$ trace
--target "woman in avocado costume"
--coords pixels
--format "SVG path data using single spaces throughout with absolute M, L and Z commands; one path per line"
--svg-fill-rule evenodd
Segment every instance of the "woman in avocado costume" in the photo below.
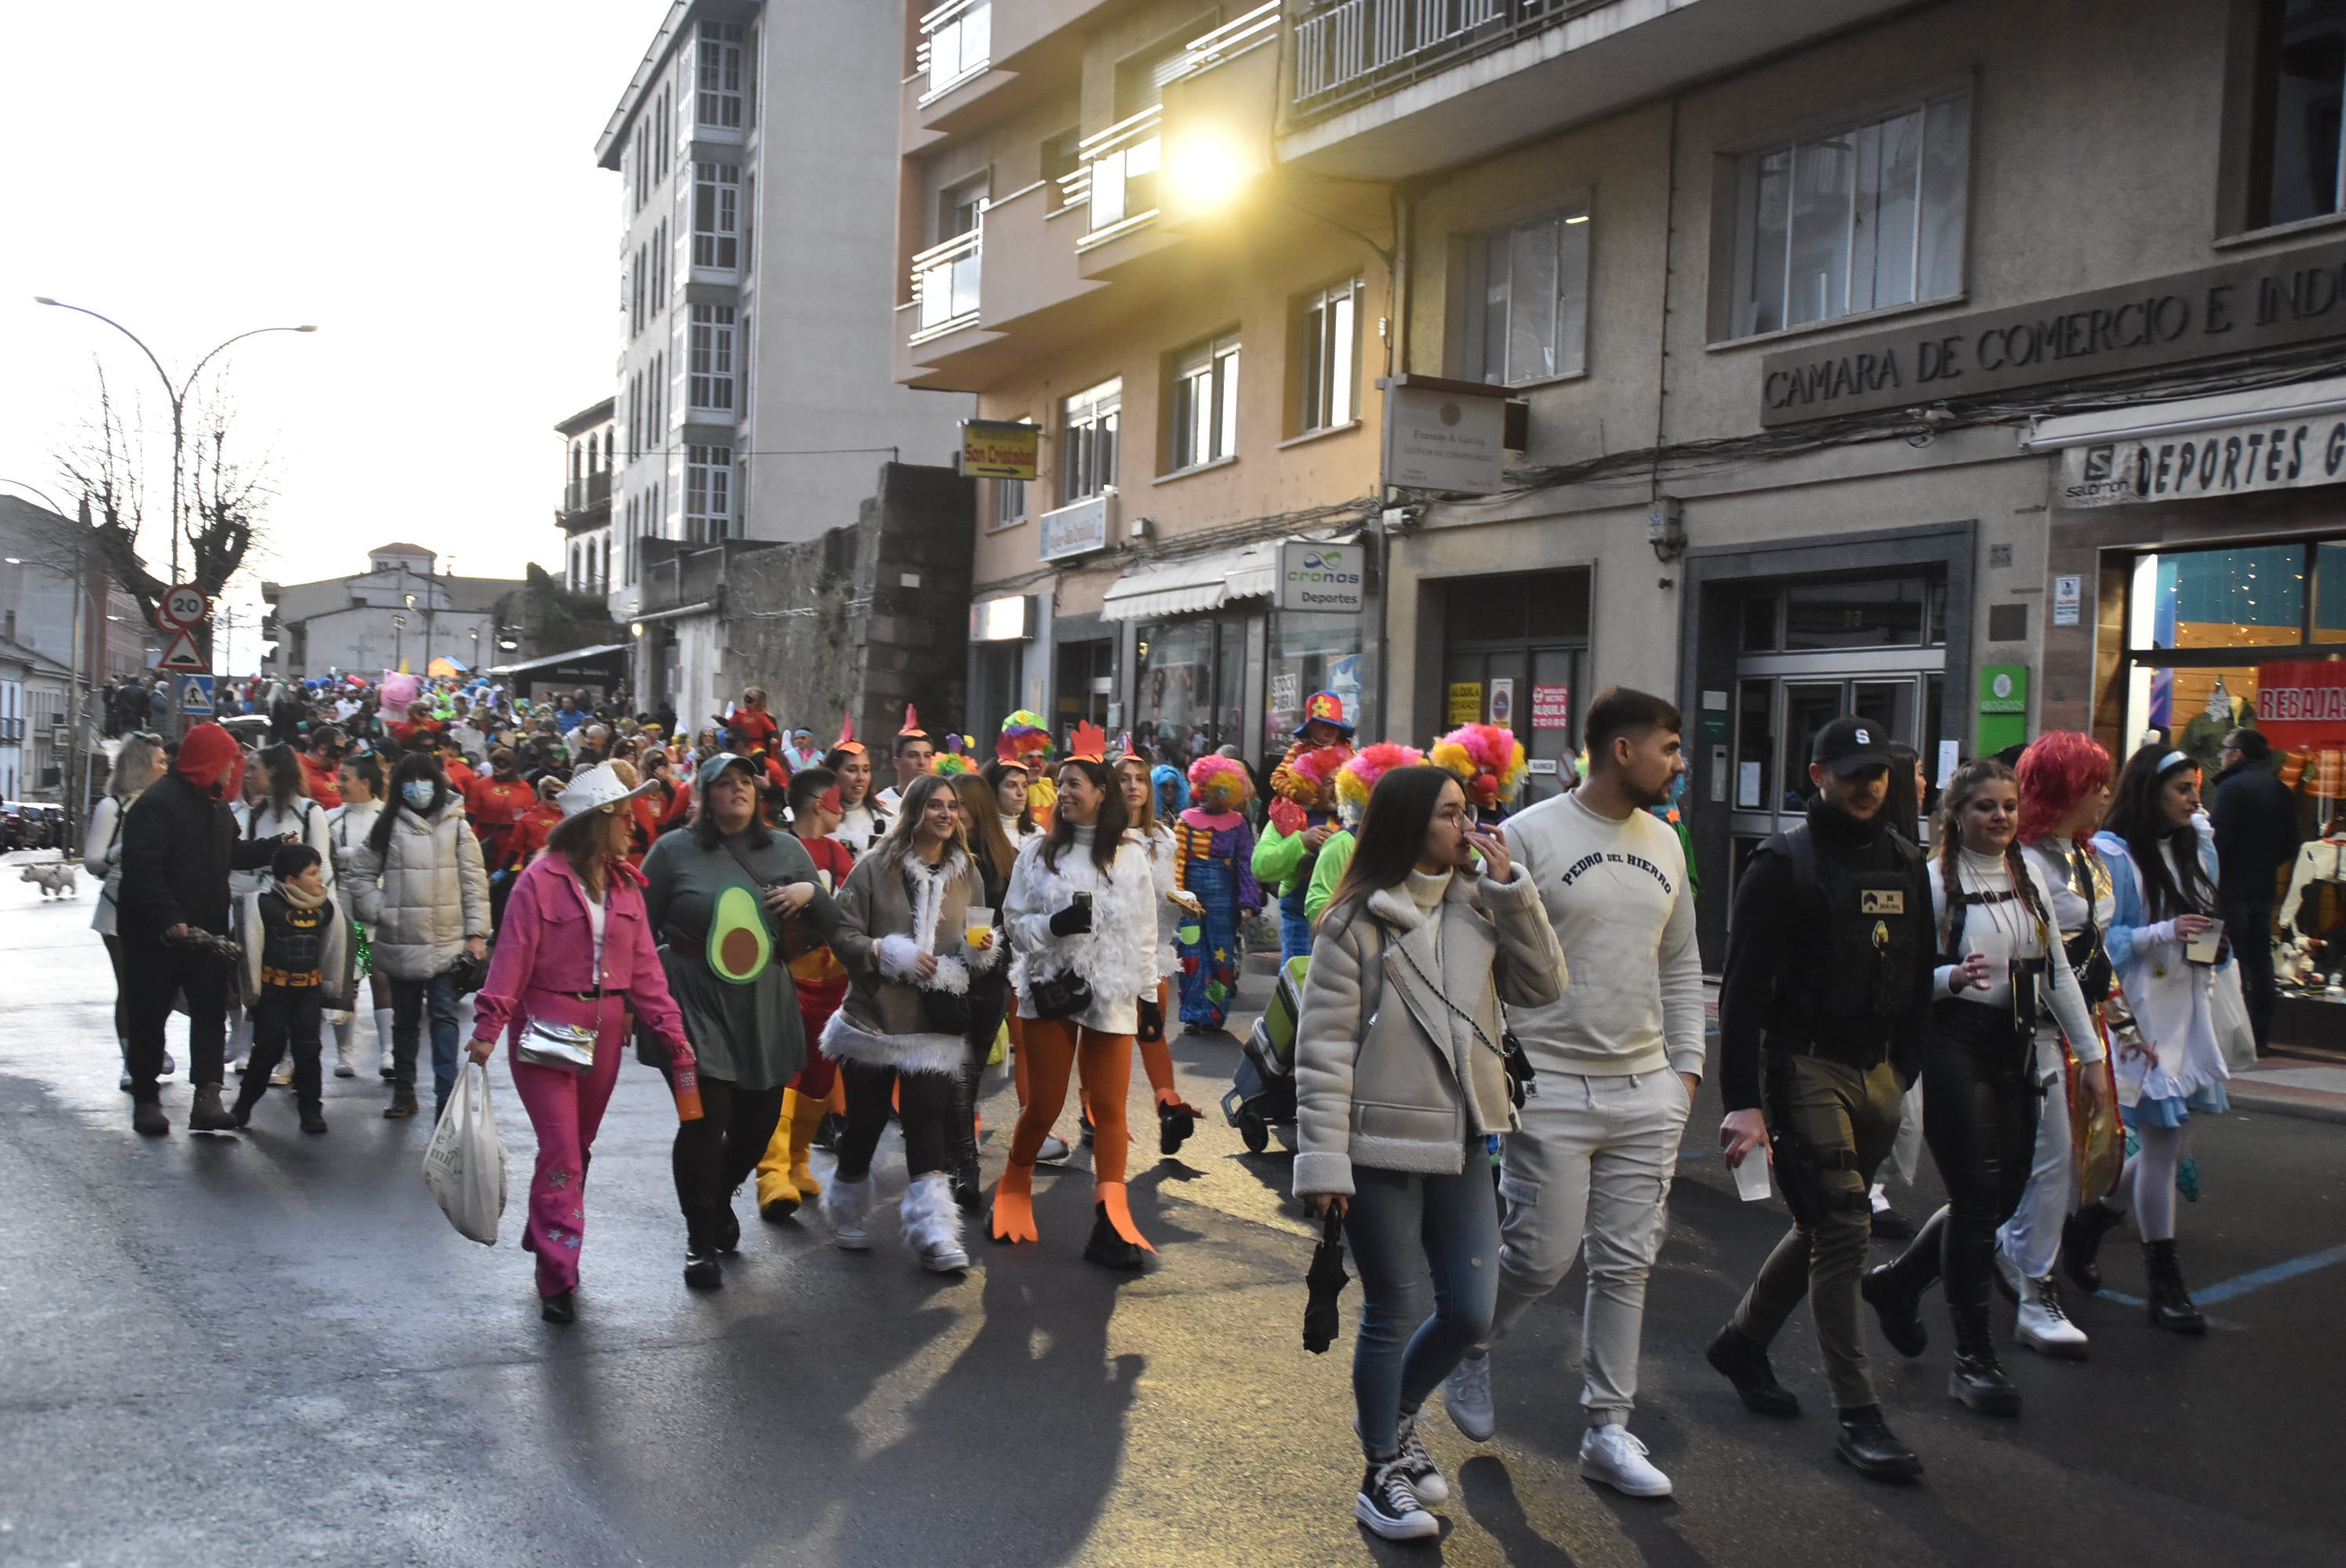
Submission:
M 686 1284 L 699 1289 L 721 1285 L 720 1256 L 737 1252 L 740 1232 L 730 1197 L 754 1169 L 776 1130 L 786 1085 L 807 1061 L 807 1041 L 790 968 L 772 949 L 783 916 L 795 911 L 821 939 L 834 946 L 842 925 L 837 905 L 821 887 L 814 864 L 796 838 L 771 830 L 759 809 L 764 771 L 749 758 L 720 752 L 697 770 L 695 809 L 688 829 L 661 836 L 645 862 L 648 909 L 667 977 L 698 1061 L 703 1117 L 680 1125 L 673 1152 L 674 1176 L 687 1227 Z
M 823 1030 L 822 1051 L 838 1063 L 849 1108 L 834 1174 L 820 1202 L 837 1246 L 863 1250 L 874 1186 L 870 1161 L 893 1108 L 901 1120 L 910 1181 L 900 1207 L 903 1239 L 927 1270 L 954 1273 L 968 1267 L 951 1170 L 973 979 L 995 966 L 1002 951 L 992 929 L 974 930 L 967 915 L 986 898 L 984 883 L 967 847 L 958 799 L 951 779 L 930 774 L 914 777 L 901 793 L 895 828 L 852 871 L 838 897 L 842 923 L 831 946 L 851 975 L 848 995 Z

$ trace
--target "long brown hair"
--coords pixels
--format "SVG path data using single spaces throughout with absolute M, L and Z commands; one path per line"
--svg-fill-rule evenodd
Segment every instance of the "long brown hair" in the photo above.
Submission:
M 918 775 L 900 796 L 898 813 L 886 837 L 871 852 L 883 870 L 894 869 L 913 852 L 922 818 L 930 798 L 939 791 L 954 792 L 953 779 L 933 774 Z M 968 842 L 965 831 L 958 826 L 946 848 L 968 851 Z
M 1107 877 L 1127 826 L 1127 818 L 1119 783 L 1105 763 L 1087 758 L 1068 758 L 1059 764 L 1058 771 L 1063 774 L 1068 769 L 1077 769 L 1104 794 L 1096 821 L 1091 858 L 1104 879 Z M 1064 809 L 1055 809 L 1049 833 L 1040 852 L 1046 869 L 1056 873 L 1059 858 L 1074 844 L 1076 825 Z
M 1980 790 L 1994 782 L 2017 782 L 2012 769 L 1992 757 L 1971 761 L 1956 770 L 1943 789 L 1936 847 L 1939 877 L 1947 893 L 1947 913 L 1942 929 L 1941 952 L 1952 953 L 1957 942 L 1966 901 L 1962 894 L 1960 877 L 1961 811 Z M 2004 861 L 2015 893 L 2036 921 L 2040 942 L 2051 952 L 2050 916 L 2038 897 L 2016 836 L 2004 846 Z
M 1001 781 L 1007 773 L 1015 771 L 1032 782 L 1035 772 L 1024 763 L 997 758 L 985 762 L 978 772 L 990 789 L 995 790 L 994 803 L 989 807 L 989 814 L 999 815 L 998 792 Z M 1033 832 L 1035 826 L 1031 802 L 1024 802 L 1017 816 L 1019 830 L 1022 835 Z
M 1460 782 L 1447 769 L 1422 764 L 1390 769 L 1373 787 L 1357 837 L 1356 850 L 1322 917 L 1323 921 L 1341 911 L 1356 912 L 1374 893 L 1405 883 L 1422 854 L 1435 811 L 1447 786 Z
M 564 857 L 583 886 L 599 901 L 607 886 L 606 864 L 610 858 L 607 851 L 606 823 L 615 809 L 607 807 L 567 816 L 549 832 L 546 841 L 547 850 Z M 625 810 L 624 802 L 615 809 Z
M 1158 825 L 1155 808 L 1155 792 L 1152 763 L 1145 751 L 1137 748 L 1117 756 L 1111 767 L 1111 773 L 1118 773 L 1127 764 L 1138 768 L 1143 787 L 1144 800 L 1137 816 L 1128 820 L 1127 826 L 1141 837 L 1145 847 L 1153 835 Z
M 964 773 L 951 776 L 948 781 L 960 803 L 967 821 L 964 830 L 973 850 L 994 881 L 1006 881 L 1017 854 L 1002 825 L 997 795 L 978 773 Z

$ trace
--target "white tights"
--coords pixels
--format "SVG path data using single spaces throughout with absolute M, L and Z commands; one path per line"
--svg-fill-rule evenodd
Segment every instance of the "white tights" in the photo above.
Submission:
M 2134 1211 L 2139 1234 L 2145 1242 L 2174 1239 L 2177 1210 L 2177 1176 L 2182 1155 L 2185 1127 L 2137 1126 L 2137 1151 L 2127 1159 L 2114 1192 L 2102 1201 L 2120 1213 Z

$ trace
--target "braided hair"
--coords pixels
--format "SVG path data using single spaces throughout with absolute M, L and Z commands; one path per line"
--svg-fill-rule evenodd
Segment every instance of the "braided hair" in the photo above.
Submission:
M 2013 769 L 1993 757 L 1973 760 L 1957 769 L 1943 790 L 1935 849 L 1938 874 L 1948 894 L 1947 913 L 1941 936 L 1941 952 L 1953 952 L 1961 932 L 1965 901 L 1960 881 L 1961 814 L 1973 798 L 1993 782 L 2017 783 Z M 2036 922 L 2040 942 L 2053 952 L 2052 922 L 2025 861 L 2016 835 L 2004 849 L 2004 865 L 2016 896 Z

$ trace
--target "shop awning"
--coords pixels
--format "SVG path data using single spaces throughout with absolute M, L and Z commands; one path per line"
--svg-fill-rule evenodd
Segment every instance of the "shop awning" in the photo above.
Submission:
M 1137 568 L 1124 575 L 1107 590 L 1100 615 L 1107 620 L 1135 621 L 1216 609 L 1232 601 L 1270 596 L 1274 585 L 1280 541 L 1271 540 Z
M 2137 404 L 2083 414 L 2039 418 L 2020 440 L 2029 450 L 2045 451 L 2106 443 L 2137 441 L 2269 421 L 2281 422 L 2346 411 L 2346 378 L 2331 378 L 2202 397 Z

